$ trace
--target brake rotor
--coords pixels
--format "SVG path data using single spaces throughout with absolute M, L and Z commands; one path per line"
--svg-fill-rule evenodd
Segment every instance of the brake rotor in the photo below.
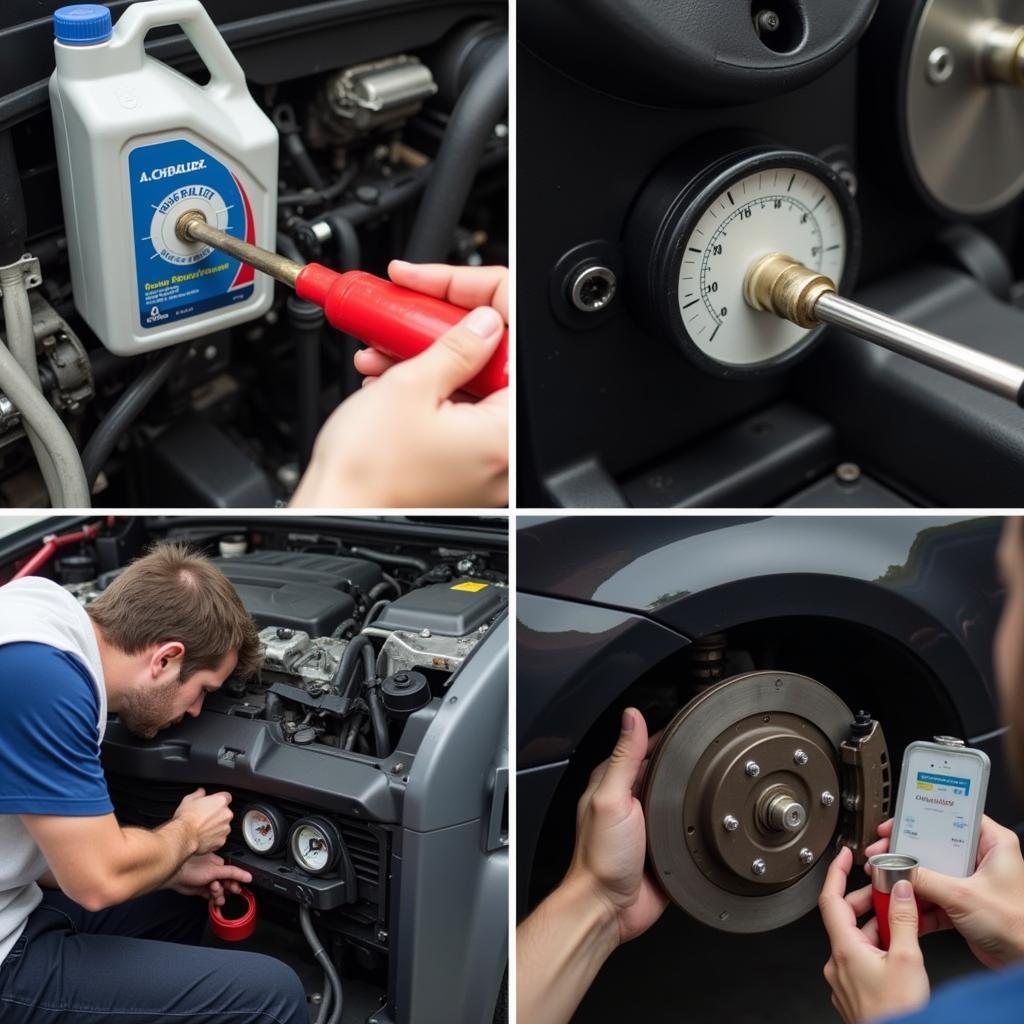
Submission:
M 721 930 L 750 933 L 771 930 L 797 919 L 814 906 L 836 845 L 841 799 L 839 748 L 850 732 L 852 712 L 832 691 L 809 677 L 784 672 L 754 672 L 727 679 L 696 696 L 669 724 L 651 757 L 642 794 L 647 830 L 649 866 L 671 899 L 690 915 Z

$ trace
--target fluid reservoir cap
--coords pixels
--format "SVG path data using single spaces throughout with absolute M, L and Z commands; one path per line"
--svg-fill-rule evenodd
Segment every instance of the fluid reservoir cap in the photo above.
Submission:
M 53 18 L 56 41 L 70 45 L 90 45 L 110 40 L 112 33 L 112 21 L 109 9 L 105 6 L 98 4 L 75 4 L 56 9 Z
M 961 748 L 965 747 L 965 741 L 959 738 L 946 735 L 935 735 L 932 740 L 937 744 L 953 748 Z
M 407 715 L 427 705 L 431 698 L 428 681 L 422 673 L 407 670 L 393 674 L 382 681 L 381 690 L 384 707 L 391 715 Z

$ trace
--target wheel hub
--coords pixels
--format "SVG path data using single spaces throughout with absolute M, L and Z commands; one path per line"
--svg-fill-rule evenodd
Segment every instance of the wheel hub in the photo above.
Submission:
M 696 696 L 669 724 L 651 758 L 642 795 L 647 823 L 650 867 L 672 900 L 693 916 L 722 930 L 741 932 L 765 931 L 795 920 L 814 905 L 836 844 L 841 806 L 833 795 L 841 791 L 839 747 L 848 736 L 853 715 L 843 701 L 814 679 L 785 672 L 754 672 L 726 680 Z

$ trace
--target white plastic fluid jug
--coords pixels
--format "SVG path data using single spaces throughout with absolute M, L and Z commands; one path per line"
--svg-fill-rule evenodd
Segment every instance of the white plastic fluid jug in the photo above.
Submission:
M 249 242 L 274 249 L 278 158 L 278 131 L 249 94 L 242 69 L 199 0 L 156 0 L 127 7 L 112 30 L 109 9 L 99 4 L 77 4 L 54 13 L 56 66 L 49 85 L 75 306 L 108 349 L 125 357 L 165 346 L 250 320 L 268 310 L 273 298 L 273 280 L 215 249 L 176 238 L 175 220 L 188 209 L 200 209 L 212 225 Z M 145 52 L 143 39 L 151 29 L 179 25 L 211 74 L 202 87 Z

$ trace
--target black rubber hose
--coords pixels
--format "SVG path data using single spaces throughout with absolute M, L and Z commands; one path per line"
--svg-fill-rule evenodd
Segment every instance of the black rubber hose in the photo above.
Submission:
M 354 629 L 357 625 L 357 620 L 353 617 L 349 617 L 333 630 L 331 635 L 332 639 L 342 639 L 350 629 Z
M 352 546 L 348 549 L 350 554 L 362 557 L 385 564 L 396 565 L 418 569 L 422 573 L 429 572 L 430 566 L 426 560 L 413 556 L 382 552 L 364 547 Z
M 367 699 L 375 741 L 376 755 L 381 758 L 387 757 L 390 752 L 390 740 L 388 724 L 377 685 L 373 685 L 368 688 Z
M 358 167 L 354 164 L 344 170 L 337 181 L 322 189 L 305 191 L 294 193 L 283 193 L 278 195 L 278 205 L 303 205 L 330 201 L 343 193 L 350 185 L 358 172 Z
M 341 1019 L 343 1007 L 343 991 L 341 981 L 336 969 L 330 957 L 319 938 L 313 926 L 309 908 L 305 906 L 299 906 L 299 913 L 301 929 L 316 961 L 324 971 L 333 993 L 333 1009 L 326 1024 L 337 1024 Z
M 291 294 L 286 303 L 290 334 L 296 350 L 296 414 L 297 418 L 296 439 L 300 465 L 303 471 L 307 468 L 320 425 L 321 363 L 321 340 L 325 317 L 323 308 Z
M 454 236 L 488 142 L 498 121 L 508 107 L 508 43 L 506 38 L 488 56 L 470 80 L 452 111 L 412 230 L 405 258 L 414 262 L 437 262 L 445 260 L 452 247 Z
M 370 625 L 379 615 L 388 604 L 392 603 L 387 598 L 376 602 L 371 606 L 362 624 L 363 629 Z
M 384 575 L 382 581 L 371 588 L 368 594 L 369 601 L 373 603 L 381 599 L 382 594 L 388 590 L 392 591 L 395 597 L 401 596 L 401 591 L 396 581 L 392 578 Z
M 359 714 L 353 716 L 352 720 L 350 724 L 348 733 L 343 742 L 343 749 L 350 751 L 354 748 L 361 723 L 362 716 Z
M 139 376 L 129 384 L 91 436 L 82 454 L 82 460 L 90 492 L 94 486 L 96 480 L 119 440 L 146 406 L 163 386 L 183 361 L 188 350 L 188 344 L 178 344 L 149 364 Z
M 15 156 L 11 130 L 0 132 L 0 266 L 6 266 L 17 261 L 24 254 L 27 229 L 26 214 L 21 185 L 21 180 Z
M 358 676 L 356 670 L 359 665 L 363 649 L 368 647 L 373 654 L 373 647 L 368 637 L 357 636 L 347 646 L 331 681 L 331 687 L 335 692 L 339 692 L 346 703 L 346 707 L 342 714 L 346 713 L 356 695 L 358 682 Z
M 299 132 L 297 130 L 282 133 L 282 139 L 289 156 L 296 168 L 300 171 L 307 182 L 315 191 L 322 191 L 325 187 L 325 183 L 309 154 Z

